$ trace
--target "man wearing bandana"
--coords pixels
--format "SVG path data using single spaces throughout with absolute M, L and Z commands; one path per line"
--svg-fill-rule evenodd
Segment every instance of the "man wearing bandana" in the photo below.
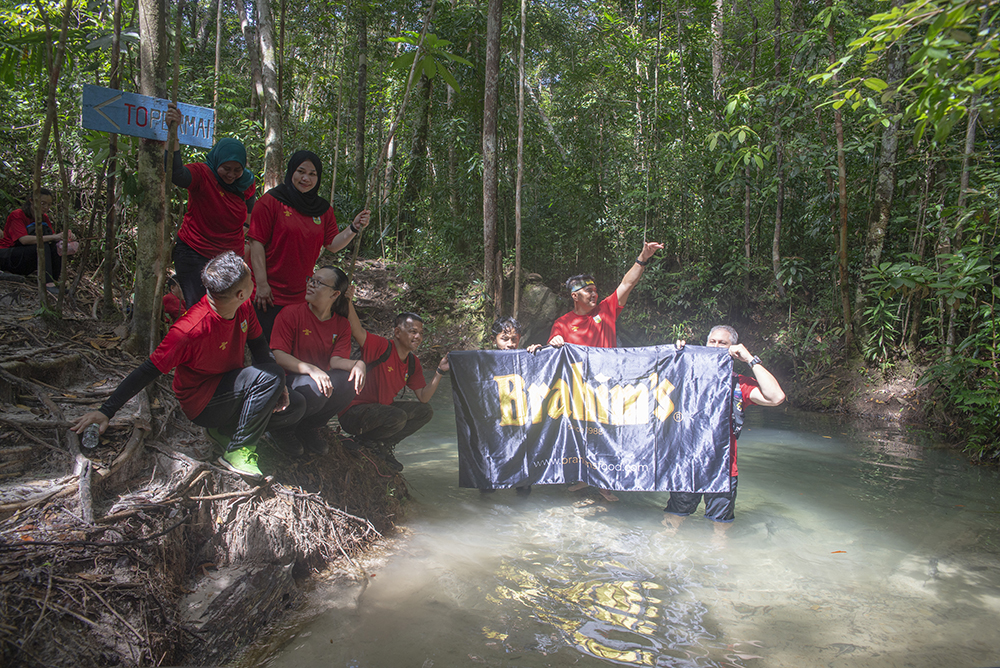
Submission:
M 616 348 L 616 320 L 626 303 L 630 293 L 642 276 L 645 268 L 656 251 L 664 247 L 660 243 L 646 242 L 636 261 L 623 278 L 616 290 L 599 303 L 599 296 L 593 277 L 589 275 L 578 275 L 567 280 L 566 285 L 573 301 L 573 310 L 556 320 L 551 330 L 548 345 L 559 347 L 566 343 L 595 347 Z
M 645 268 L 656 251 L 664 247 L 661 243 L 645 242 L 637 260 L 625 275 L 616 290 L 599 303 L 599 296 L 593 277 L 589 275 L 578 275 L 567 280 L 566 285 L 573 301 L 573 310 L 556 320 L 551 330 L 548 344 L 554 347 L 560 347 L 566 343 L 595 347 L 613 348 L 617 346 L 616 321 L 627 301 L 629 295 L 642 276 Z M 599 489 L 600 494 L 609 502 L 618 501 L 617 497 L 609 490 Z M 587 483 L 579 482 L 570 487 L 568 491 L 577 491 L 587 487 Z M 528 347 L 529 352 L 535 352 L 540 346 Z

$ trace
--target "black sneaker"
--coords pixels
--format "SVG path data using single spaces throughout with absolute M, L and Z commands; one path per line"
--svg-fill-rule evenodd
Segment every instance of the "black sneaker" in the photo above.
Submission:
M 323 456 L 329 453 L 330 448 L 329 444 L 323 436 L 318 428 L 311 428 L 313 429 L 296 430 L 295 435 L 299 440 L 304 448 L 305 453 L 314 456 Z
M 380 453 L 382 457 L 388 465 L 390 469 L 396 473 L 398 473 L 402 471 L 404 467 L 395 457 L 394 452 L 395 445 L 393 445 L 382 443 L 382 447 Z
M 298 457 L 304 455 L 304 448 L 302 443 L 294 431 L 289 430 L 279 434 L 268 432 L 266 434 L 268 443 L 276 450 L 280 453 L 290 457 Z

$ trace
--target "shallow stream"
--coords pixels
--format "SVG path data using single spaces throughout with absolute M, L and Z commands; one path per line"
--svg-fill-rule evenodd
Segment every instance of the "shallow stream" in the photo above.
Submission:
M 434 397 L 435 419 L 396 450 L 414 498 L 404 531 L 365 588 L 319 588 L 311 605 L 326 610 L 303 625 L 267 663 L 273 668 L 347 667 L 352 668 L 490 666 L 634 666 L 783 668 L 885 666 L 951 668 L 1000 666 L 1000 477 L 995 469 L 971 467 L 961 455 L 905 434 L 847 427 L 842 419 L 781 408 L 750 408 L 739 444 L 739 487 L 736 522 L 720 537 L 700 514 L 687 519 L 674 534 L 662 524 L 666 493 L 619 493 L 620 501 L 612 504 L 587 491 L 572 493 L 564 486 L 536 486 L 526 497 L 507 489 L 488 494 L 458 488 L 454 414 L 447 380 Z

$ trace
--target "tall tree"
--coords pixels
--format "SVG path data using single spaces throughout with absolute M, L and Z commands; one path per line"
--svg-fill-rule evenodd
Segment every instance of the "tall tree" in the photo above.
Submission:
M 118 136 L 115 132 L 109 135 L 109 157 L 106 165 L 107 175 L 104 260 L 103 269 L 103 294 L 102 311 L 105 317 L 109 317 L 114 311 L 114 282 L 116 251 L 116 233 L 119 205 L 117 196 Z M 120 85 L 120 63 L 121 25 L 121 0 L 114 0 L 113 31 L 109 87 L 117 90 Z
M 355 187 L 357 195 L 357 201 L 364 201 L 366 197 L 365 142 L 366 126 L 367 94 L 368 93 L 367 66 L 368 51 L 367 36 L 368 27 L 365 7 L 361 2 L 354 5 L 357 35 L 358 63 L 357 67 L 358 85 L 357 92 L 355 146 Z
M 524 163 L 523 155 L 524 151 L 524 101 L 525 77 L 526 15 L 527 0 L 521 0 L 520 13 L 520 34 L 518 68 L 518 100 L 517 104 L 518 116 L 515 199 L 515 262 L 512 315 L 516 318 L 519 312 L 521 284 L 521 237 L 522 215 L 522 194 Z
M 274 36 L 274 24 L 269 0 L 256 0 L 258 13 L 258 30 L 260 42 L 261 66 L 264 94 L 261 100 L 264 120 L 265 150 L 263 173 L 263 184 L 266 191 L 282 182 L 285 169 L 282 142 L 282 117 L 279 102 L 278 92 L 277 61 Z
M 483 219 L 484 241 L 484 293 L 488 301 L 493 299 L 499 279 L 495 272 L 497 248 L 498 209 L 497 134 L 497 121 L 499 90 L 500 33 L 502 12 L 502 0 L 488 0 L 487 16 L 484 104 L 483 115 L 482 147 L 483 155 Z M 493 302 L 492 309 L 494 317 L 500 314 L 501 304 Z
M 133 319 L 129 345 L 135 352 L 146 352 L 150 346 L 149 334 L 154 314 L 154 299 L 160 250 L 159 243 L 164 210 L 164 154 L 161 142 L 143 139 L 139 144 L 137 179 L 137 209 L 135 218 L 137 230 L 137 249 L 134 288 Z M 140 52 L 140 91 L 144 96 L 166 98 L 167 49 L 166 44 L 166 10 L 163 0 L 139 0 Z

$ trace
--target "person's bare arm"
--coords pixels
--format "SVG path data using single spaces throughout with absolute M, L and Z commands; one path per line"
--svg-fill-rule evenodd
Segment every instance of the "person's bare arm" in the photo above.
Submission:
M 353 302 L 354 290 L 354 285 L 347 290 L 348 306 L 348 320 L 351 327 L 352 337 L 357 341 L 358 345 L 363 347 L 367 338 L 367 333 L 361 323 L 354 306 Z
M 346 359 L 338 356 L 331 356 L 330 361 L 330 368 L 349 371 L 349 381 L 353 382 L 356 393 L 361 391 L 364 385 L 366 379 L 367 369 L 366 364 L 361 360 Z
M 267 308 L 273 304 L 273 298 L 271 289 L 268 283 L 267 275 L 265 249 L 262 243 L 254 239 L 248 239 L 250 250 L 251 262 L 254 274 L 254 279 L 256 283 L 256 288 L 255 305 L 262 310 Z
M 430 382 L 425 387 L 413 391 L 420 402 L 425 403 L 429 402 L 439 386 L 441 377 L 445 374 L 441 373 L 450 371 L 450 365 L 447 353 L 441 360 Z
M 663 244 L 655 242 L 646 242 L 636 261 L 624 276 L 622 281 L 616 290 L 619 304 L 621 306 L 625 306 L 629 295 L 632 290 L 642 277 L 645 267 L 638 262 L 648 262 L 652 257 L 656 251 L 663 248 Z
M 318 388 L 324 396 L 329 397 L 332 392 L 332 383 L 328 375 L 325 371 L 314 365 L 302 361 L 290 354 L 280 350 L 272 350 L 276 361 L 285 371 L 303 375 L 309 375 L 317 385 Z
M 325 248 L 332 253 L 336 252 L 347 246 L 350 242 L 357 234 L 356 230 L 360 231 L 365 229 L 368 225 L 370 220 L 370 211 L 366 209 L 359 213 L 355 218 L 351 225 L 341 230 Z
M 749 399 L 756 405 L 770 407 L 777 406 L 785 401 L 786 395 L 773 375 L 761 364 L 755 364 L 751 370 L 759 386 L 753 389 L 750 394 Z M 749 363 L 754 357 L 742 343 L 730 347 L 730 354 L 734 359 Z

